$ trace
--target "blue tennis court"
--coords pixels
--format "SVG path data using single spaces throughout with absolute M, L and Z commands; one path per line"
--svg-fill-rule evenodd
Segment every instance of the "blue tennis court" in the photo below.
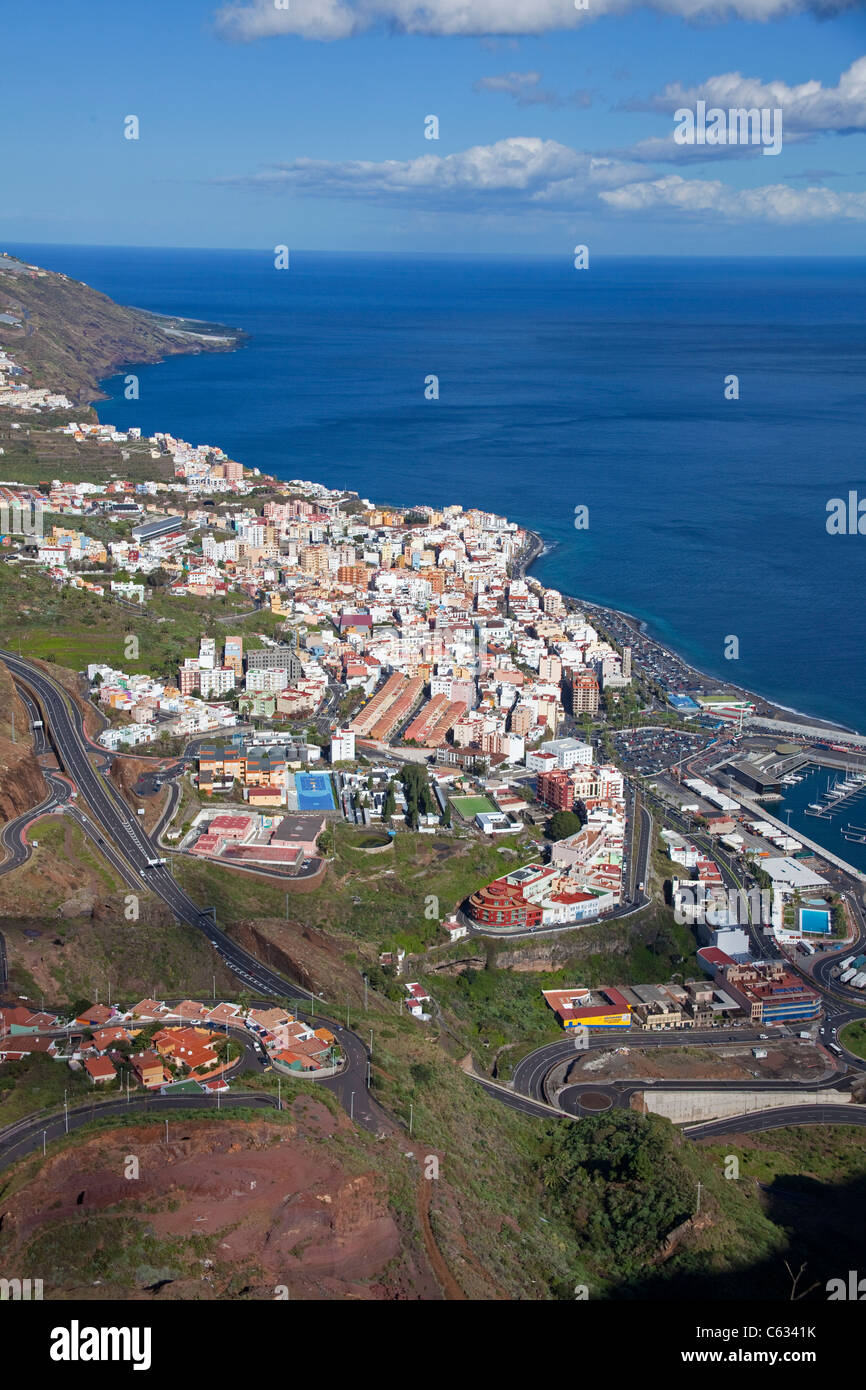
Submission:
M 299 810 L 322 811 L 335 809 L 335 804 L 332 786 L 329 775 L 324 773 L 298 773 L 294 774 Z
M 800 929 L 802 933 L 818 934 L 829 934 L 831 930 L 831 913 L 827 910 L 818 910 L 811 908 L 800 908 Z

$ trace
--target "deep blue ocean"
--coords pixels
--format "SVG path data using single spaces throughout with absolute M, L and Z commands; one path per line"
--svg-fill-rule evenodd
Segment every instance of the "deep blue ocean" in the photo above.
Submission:
M 238 325 L 252 336 L 233 355 L 182 357 L 139 369 L 140 400 L 124 400 L 122 375 L 105 382 L 100 419 L 220 445 L 241 462 L 285 478 L 310 478 L 396 504 L 459 502 L 486 507 L 539 530 L 552 547 L 532 572 L 549 585 L 639 614 L 654 633 L 703 669 L 764 693 L 782 704 L 864 729 L 866 536 L 827 535 L 826 502 L 856 489 L 866 499 L 866 260 L 599 259 L 577 272 L 569 259 L 477 259 L 293 253 L 290 270 L 275 271 L 271 253 L 11 245 L 6 249 L 95 286 L 124 304 Z M 731 373 L 739 378 L 739 400 L 724 400 L 724 382 Z M 439 400 L 424 400 L 425 377 L 439 378 Z M 577 505 L 589 507 L 589 530 L 574 529 Z M 739 638 L 739 660 L 723 657 L 729 636 Z

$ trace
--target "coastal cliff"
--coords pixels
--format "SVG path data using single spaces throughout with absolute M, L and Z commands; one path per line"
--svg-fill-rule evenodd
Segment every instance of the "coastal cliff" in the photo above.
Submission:
M 128 363 L 154 363 L 171 355 L 233 350 L 246 336 L 235 329 L 162 316 L 117 304 L 105 294 L 62 274 L 30 266 L 10 256 L 0 255 L 0 309 L 14 321 L 3 324 L 2 345 L 25 371 L 27 385 L 57 390 L 79 405 L 103 398 L 97 382 Z

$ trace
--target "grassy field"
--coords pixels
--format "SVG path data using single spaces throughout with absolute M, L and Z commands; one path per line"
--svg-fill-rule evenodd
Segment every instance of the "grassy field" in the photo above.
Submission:
M 859 1021 L 845 1025 L 839 1035 L 839 1040 L 847 1049 L 860 1058 L 866 1059 L 866 1023 Z
M 478 814 L 490 814 L 495 812 L 496 808 L 489 799 L 483 796 L 451 797 L 451 805 L 465 820 L 470 821 Z
M 223 602 L 159 594 L 138 614 L 85 591 L 54 586 L 45 572 L 27 567 L 0 564 L 0 644 L 33 658 L 50 661 L 74 671 L 84 670 L 89 663 L 108 663 L 129 673 L 165 674 L 177 680 L 177 669 L 185 657 L 197 653 L 201 635 L 211 635 L 222 643 L 233 627 L 223 619 L 250 606 L 240 594 Z M 255 617 L 251 631 L 243 629 L 246 648 L 260 646 L 255 630 L 273 636 L 281 620 L 267 611 Z M 138 640 L 138 658 L 126 656 L 128 636 Z
M 396 835 L 393 853 L 373 857 L 351 846 L 357 831 L 338 822 L 334 827 L 334 858 L 324 884 L 316 891 L 290 898 L 290 913 L 343 939 L 354 938 L 385 950 L 397 946 L 413 952 L 445 939 L 438 923 L 474 888 L 533 859 L 533 847 L 509 836 L 491 846 L 467 837 Z M 223 926 L 254 916 L 285 917 L 285 891 L 281 886 L 234 873 L 229 869 L 184 859 L 178 866 L 178 878 L 192 895 L 205 902 L 216 904 Z

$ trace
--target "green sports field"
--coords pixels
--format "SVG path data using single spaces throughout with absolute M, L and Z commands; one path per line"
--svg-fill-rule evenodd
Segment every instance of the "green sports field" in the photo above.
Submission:
M 465 796 L 451 798 L 451 805 L 464 820 L 472 820 L 478 813 L 496 813 L 496 807 L 488 798 L 481 796 Z

